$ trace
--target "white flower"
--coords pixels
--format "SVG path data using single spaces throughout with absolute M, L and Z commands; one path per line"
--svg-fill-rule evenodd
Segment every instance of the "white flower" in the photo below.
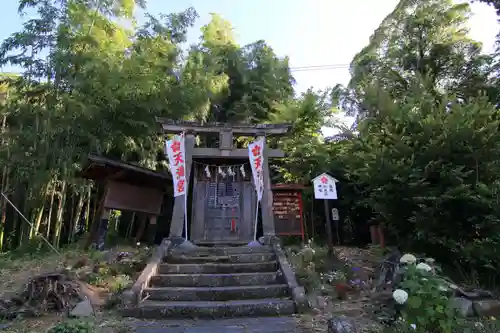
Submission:
M 416 267 L 417 269 L 422 270 L 428 272 L 432 271 L 432 267 L 425 263 L 419 263 Z
M 425 261 L 427 264 L 433 264 L 435 263 L 435 259 L 433 258 L 426 258 Z
M 395 301 L 399 304 L 403 304 L 407 301 L 408 297 L 408 293 L 405 291 L 401 289 L 396 289 L 393 293 L 393 297 Z
M 443 285 L 439 285 L 438 288 L 439 290 L 445 292 L 449 290 L 449 288 Z
M 408 264 L 412 264 L 416 263 L 416 259 L 417 260 L 415 256 L 411 254 L 404 254 L 400 259 L 400 263 Z
M 410 327 L 414 330 L 416 330 L 416 325 L 415 324 L 411 324 Z

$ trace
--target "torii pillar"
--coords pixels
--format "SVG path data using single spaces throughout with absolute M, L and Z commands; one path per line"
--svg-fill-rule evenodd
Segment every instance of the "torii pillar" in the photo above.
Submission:
M 193 158 L 228 159 L 244 159 L 249 157 L 248 149 L 238 149 L 233 147 L 234 136 L 245 137 L 250 137 L 283 135 L 287 133 L 290 128 L 289 124 L 248 124 L 204 123 L 184 121 L 174 121 L 162 118 L 157 118 L 156 121 L 162 125 L 164 134 L 177 134 L 185 131 L 186 188 L 189 189 L 189 182 L 191 174 Z M 263 155 L 264 154 L 263 168 L 264 186 L 261 205 L 263 231 L 265 238 L 270 238 L 275 236 L 274 216 L 272 209 L 273 198 L 272 194 L 269 165 L 269 158 L 280 158 L 284 157 L 284 153 L 277 149 L 268 149 L 267 144 L 264 139 Z M 169 238 L 181 238 L 184 227 L 184 205 L 185 200 L 184 195 L 175 198 Z M 194 147 L 195 139 L 195 135 L 213 134 L 216 133 L 219 135 L 219 147 L 215 148 L 210 148 Z

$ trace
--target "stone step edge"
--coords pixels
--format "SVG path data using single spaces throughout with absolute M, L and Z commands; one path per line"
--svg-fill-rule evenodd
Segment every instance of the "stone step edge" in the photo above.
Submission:
M 234 263 L 220 262 L 216 262 L 194 263 L 185 263 L 179 264 L 175 263 L 163 262 L 160 263 L 161 266 L 178 266 L 181 268 L 185 267 L 186 268 L 192 266 L 202 266 L 225 267 L 240 267 L 256 265 L 256 264 L 261 265 L 277 265 L 277 262 L 274 260 L 266 260 L 268 261 L 252 262 L 242 262 Z
M 273 251 L 271 246 L 229 246 L 206 247 L 208 246 L 198 246 L 196 247 L 191 247 L 187 248 L 175 247 L 170 251 L 187 252 L 195 252 L 199 251 L 202 252 L 204 251 L 209 252 L 213 252 L 222 251 L 220 252 L 229 251 L 237 251 L 241 250 L 245 251 L 250 250 L 251 252 L 256 251 L 254 252 L 263 251 Z
M 277 298 L 265 299 L 260 298 L 260 299 L 237 300 L 223 301 L 156 301 L 144 300 L 139 304 L 139 308 L 150 307 L 169 308 L 187 308 L 196 309 L 205 308 L 209 309 L 216 308 L 237 307 L 244 306 L 256 306 L 263 305 L 267 306 L 272 304 L 285 305 L 293 304 L 293 300 L 282 298 Z
M 269 275 L 273 274 L 277 276 L 278 276 L 279 272 L 280 271 L 276 271 L 272 270 L 274 271 L 262 272 L 257 272 L 235 273 L 174 273 L 160 274 L 156 274 L 155 277 L 165 278 L 170 277 L 176 277 L 185 276 L 186 278 L 191 277 L 215 277 L 213 278 L 222 277 L 226 277 L 249 276 Z
M 170 252 L 164 259 L 172 258 L 175 259 L 221 259 L 236 258 L 241 257 L 239 258 L 252 257 L 275 257 L 275 252 L 240 253 L 216 254 L 211 253 L 207 254 L 193 253 L 182 253 Z
M 149 287 L 144 289 L 144 292 L 148 292 L 151 293 L 155 292 L 176 291 L 182 291 L 191 292 L 195 291 L 212 292 L 234 291 L 254 289 L 254 290 L 274 288 L 278 289 L 281 288 L 288 288 L 288 284 L 274 284 L 270 285 L 260 285 L 238 286 L 233 286 L 211 287 Z

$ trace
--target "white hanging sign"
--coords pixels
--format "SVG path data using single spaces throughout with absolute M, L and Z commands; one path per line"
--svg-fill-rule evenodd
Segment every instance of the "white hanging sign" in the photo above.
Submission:
M 170 140 L 166 141 L 166 154 L 168 157 L 173 181 L 174 193 L 174 197 L 186 194 L 186 187 L 185 164 L 185 148 L 184 137 L 181 133 L 181 135 L 176 135 Z
M 218 167 L 218 172 L 224 179 L 226 176 L 226 174 L 221 167 Z
M 329 200 L 338 199 L 337 195 L 336 184 L 337 180 L 329 175 L 324 173 L 313 179 L 314 195 L 315 199 L 324 199 Z
M 248 145 L 250 163 L 255 187 L 257 194 L 258 201 L 261 201 L 263 192 L 263 162 L 264 137 L 260 137 L 259 139 L 253 142 Z
M 205 168 L 205 171 L 206 177 L 210 178 L 211 176 L 210 170 L 208 164 Z

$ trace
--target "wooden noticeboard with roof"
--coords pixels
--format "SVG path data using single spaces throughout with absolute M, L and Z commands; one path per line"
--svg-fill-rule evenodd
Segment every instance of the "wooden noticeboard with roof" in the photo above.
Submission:
M 303 213 L 303 208 L 302 191 L 306 188 L 302 185 L 294 184 L 277 184 L 272 186 L 273 196 L 273 213 L 275 222 L 276 236 L 301 236 L 303 243 L 305 240 Z

